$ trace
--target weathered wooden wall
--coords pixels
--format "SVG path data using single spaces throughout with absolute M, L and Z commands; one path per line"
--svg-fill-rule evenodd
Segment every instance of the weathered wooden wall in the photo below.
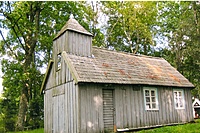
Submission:
M 55 67 L 55 62 L 52 67 L 52 71 L 50 71 L 50 74 L 47 83 L 46 82 L 44 101 L 44 129 L 45 133 L 58 133 L 62 132 L 66 133 L 79 132 L 78 125 L 79 124 L 78 119 L 78 107 L 78 85 L 76 85 L 70 72 L 62 57 L 61 62 L 61 68 L 58 72 Z
M 44 133 L 52 133 L 52 128 L 53 130 L 52 125 L 52 92 L 51 90 L 47 90 L 45 91 L 44 100 Z
M 53 50 L 54 56 L 62 52 L 62 51 L 66 51 L 68 53 L 80 56 L 91 56 L 92 41 L 92 37 L 84 34 L 76 33 L 78 32 L 70 31 L 69 30 L 67 31 L 55 40 L 54 39 L 53 46 Z M 55 57 L 55 61 L 57 57 L 55 56 Z
M 113 114 L 115 114 L 114 122 L 117 128 L 127 128 L 125 127 L 133 128 L 149 126 L 162 125 L 176 123 L 180 123 L 189 122 L 193 120 L 191 95 L 189 89 L 184 89 L 185 109 L 175 109 L 174 107 L 173 88 L 167 87 L 157 87 L 158 94 L 159 110 L 153 111 L 146 111 L 144 107 L 144 102 L 143 91 L 142 87 L 135 87 L 132 85 L 115 85 L 111 87 L 106 87 L 101 84 L 85 84 L 75 85 L 75 84 L 70 73 L 68 77 L 69 78 L 65 77 L 66 81 L 62 84 L 45 91 L 45 133 L 50 133 L 51 130 L 59 132 L 63 131 L 67 133 L 73 132 L 82 133 L 87 133 L 104 132 L 103 103 L 103 89 L 113 89 L 114 97 L 114 104 L 115 110 Z M 68 68 L 65 70 L 69 72 Z
M 88 85 L 81 85 L 79 86 L 80 106 L 79 110 L 80 128 L 80 133 L 99 133 L 104 131 L 103 118 L 103 110 L 102 106 L 103 102 L 102 95 L 102 89 L 98 86 L 97 86 L 90 84 L 86 84 Z
M 92 37 L 87 35 L 78 33 L 73 31 L 67 30 L 67 31 L 55 40 L 53 42 L 53 62 L 54 62 L 49 74 L 46 85 L 45 86 L 45 97 L 44 101 L 45 106 L 44 111 L 45 111 L 44 115 L 45 123 L 44 125 L 45 133 L 58 132 L 62 132 L 64 131 L 65 133 L 70 132 L 68 133 L 75 132 L 79 132 L 78 123 L 79 125 L 78 118 L 78 113 L 79 109 L 78 102 L 78 86 L 76 85 L 71 73 L 70 72 L 63 58 L 61 58 L 61 67 L 59 70 L 57 66 L 58 60 L 58 59 L 57 55 L 62 53 L 64 51 L 68 52 L 66 53 L 74 54 L 82 56 L 90 56 L 91 50 L 92 41 Z
M 174 105 L 173 88 L 167 87 L 157 87 L 158 93 L 159 110 L 149 111 L 145 111 L 143 91 L 142 87 L 135 87 L 132 85 L 121 85 L 109 87 L 105 87 L 99 84 L 88 84 L 79 86 L 80 92 L 79 91 L 80 101 L 79 115 L 80 123 L 80 129 L 81 133 L 85 133 L 104 132 L 104 128 L 103 109 L 103 100 L 102 89 L 113 89 L 114 95 L 114 101 L 113 106 L 114 104 L 115 109 L 113 113 L 115 115 L 113 119 L 115 124 L 117 128 L 135 128 L 148 126 L 163 125 L 171 124 L 182 123 L 193 121 L 192 109 L 192 105 L 190 89 L 184 89 L 185 109 L 175 109 Z
M 157 87 L 158 95 L 159 110 L 151 111 L 149 111 L 145 110 L 144 102 L 143 89 L 141 88 L 134 88 L 131 86 L 126 86 L 122 87 L 116 87 L 115 90 L 115 97 L 116 119 L 116 124 L 117 128 L 123 128 L 128 127 L 133 128 L 149 126 L 162 125 L 174 123 L 180 123 L 189 122 L 193 120 L 192 113 L 191 96 L 190 89 L 184 89 L 185 107 L 185 109 L 175 109 L 174 103 L 173 92 L 173 88 L 165 87 Z

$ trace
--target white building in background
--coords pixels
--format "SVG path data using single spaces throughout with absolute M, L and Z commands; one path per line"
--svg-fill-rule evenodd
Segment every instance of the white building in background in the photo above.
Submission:
M 198 98 L 195 98 L 193 104 L 192 103 L 193 110 L 193 114 L 194 118 L 200 118 L 199 115 L 200 117 L 200 102 Z

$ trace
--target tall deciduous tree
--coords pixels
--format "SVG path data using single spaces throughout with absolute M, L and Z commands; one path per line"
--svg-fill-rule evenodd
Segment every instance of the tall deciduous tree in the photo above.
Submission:
M 90 31 L 93 35 L 92 45 L 94 46 L 105 47 L 105 36 L 101 30 L 102 29 L 102 25 L 101 20 L 103 19 L 102 12 L 102 6 L 103 6 L 101 1 L 90 1 L 92 2 L 87 2 L 83 5 L 87 6 L 87 10 L 84 10 L 86 17 L 86 21 L 89 25 L 90 27 Z
M 154 34 L 154 30 L 156 25 L 157 10 L 156 6 L 156 2 L 104 2 L 104 13 L 109 17 L 107 31 L 106 30 L 107 44 L 108 47 L 113 47 L 118 50 L 126 51 L 136 53 L 139 51 L 144 54 L 147 55 L 150 50 L 150 46 L 154 44 L 153 38 Z
M 1 2 L 1 8 L 0 13 L 4 18 L 0 20 L 1 28 L 8 29 L 9 31 L 7 37 L 3 37 L 2 32 L 1 34 L 4 40 L 1 43 L 0 48 L 1 54 L 9 55 L 9 59 L 4 59 L 3 63 L 4 81 L 3 80 L 4 89 L 12 91 L 16 91 L 20 92 L 19 104 L 18 115 L 16 125 L 16 130 L 23 130 L 25 123 L 31 122 L 30 114 L 34 111 L 33 109 L 38 105 L 34 104 L 42 100 L 38 100 L 39 88 L 41 84 L 42 78 L 41 74 L 40 69 L 51 57 L 52 41 L 55 35 L 61 28 L 66 22 L 69 18 L 70 14 L 73 14 L 76 19 L 87 29 L 90 27 L 83 21 L 86 17 L 84 15 L 84 10 L 86 10 L 86 7 L 82 5 L 84 3 L 74 2 L 41 2 L 37 1 L 35 2 Z M 9 73 L 9 69 L 13 69 L 13 73 Z M 14 80 L 9 80 L 9 78 L 12 79 Z M 19 72 L 17 68 L 19 68 Z
M 193 91 L 193 95 L 198 96 L 200 93 L 200 62 L 199 54 L 200 50 L 200 39 L 199 41 L 200 33 L 199 34 L 200 26 L 199 17 L 200 15 L 200 6 L 199 2 L 160 2 L 158 8 L 159 6 L 160 16 L 159 18 L 161 26 L 160 24 L 161 29 L 160 30 L 161 36 L 165 36 L 168 40 L 169 44 L 169 50 L 168 55 L 165 56 L 177 69 L 180 72 L 190 80 L 196 87 Z

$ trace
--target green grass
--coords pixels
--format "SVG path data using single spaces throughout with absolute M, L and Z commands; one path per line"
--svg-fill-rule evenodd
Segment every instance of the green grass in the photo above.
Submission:
M 200 121 L 199 119 L 194 121 L 196 122 L 194 123 L 190 123 L 182 125 L 171 126 L 167 126 L 159 128 L 152 129 L 139 131 L 138 133 L 200 133 Z
M 37 129 L 28 131 L 14 132 L 8 132 L 11 133 L 44 133 L 44 129 L 42 127 L 41 129 Z
M 197 120 L 195 120 L 195 123 L 190 123 L 182 125 L 171 126 L 167 126 L 153 129 L 143 130 L 136 133 L 200 133 L 200 119 Z M 15 132 L 16 133 L 44 133 L 44 129 L 37 129 L 35 130 L 27 131 L 19 132 Z M 10 132 L 10 133 L 14 133 L 14 132 Z

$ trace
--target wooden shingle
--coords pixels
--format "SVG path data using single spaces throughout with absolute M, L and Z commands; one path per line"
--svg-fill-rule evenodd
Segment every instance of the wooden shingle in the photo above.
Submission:
M 165 86 L 188 87 L 195 87 L 187 79 L 174 68 L 165 60 L 163 58 L 144 56 L 133 55 L 131 54 L 113 51 L 93 47 L 92 53 L 94 57 L 83 57 L 69 54 L 65 54 L 68 58 L 74 71 L 76 71 L 77 75 L 76 79 L 78 79 L 77 82 L 84 82 L 103 83 L 107 83 L 128 84 L 135 84 L 158 85 Z

